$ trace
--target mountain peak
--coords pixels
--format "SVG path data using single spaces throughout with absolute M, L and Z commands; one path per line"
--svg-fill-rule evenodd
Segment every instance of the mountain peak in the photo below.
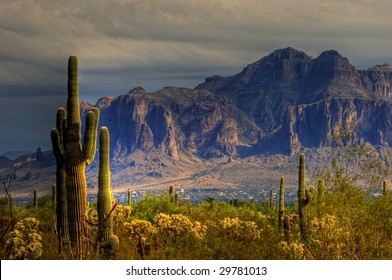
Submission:
M 133 94 L 137 93 L 141 94 L 146 93 L 145 89 L 143 87 L 137 86 L 139 87 L 136 87 L 130 90 L 129 93 L 129 94 Z
M 327 50 L 322 52 L 319 57 L 342 57 L 342 56 L 338 51 L 331 49 L 332 50 Z
M 295 49 L 291 47 L 286 47 L 288 48 L 279 49 L 273 52 L 269 55 L 266 57 L 274 60 L 277 59 L 308 59 L 312 58 L 305 53 L 301 51 Z

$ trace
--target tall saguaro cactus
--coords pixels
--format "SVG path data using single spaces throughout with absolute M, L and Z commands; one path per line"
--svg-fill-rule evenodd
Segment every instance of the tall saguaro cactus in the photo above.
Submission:
M 282 229 L 283 225 L 284 213 L 284 177 L 281 177 L 280 185 L 279 196 L 279 207 L 278 212 L 279 210 L 278 217 L 279 229 Z
M 56 123 L 56 129 L 51 131 L 53 149 L 56 159 L 56 188 L 57 186 L 56 195 L 56 230 L 58 238 L 59 249 L 59 253 L 61 253 L 63 249 L 64 244 L 68 244 L 69 240 L 68 228 L 67 207 L 66 184 L 65 157 L 64 159 L 65 133 L 67 125 L 66 118 L 66 110 L 63 108 L 59 108 L 57 112 Z
M 174 187 L 172 184 L 169 188 L 169 198 L 171 203 L 175 202 L 174 201 Z
M 76 254 L 76 258 L 81 259 L 85 258 L 89 251 L 88 240 L 88 226 L 85 220 L 85 216 L 87 209 L 87 187 L 85 171 L 87 166 L 93 161 L 96 151 L 96 145 L 97 131 L 99 116 L 99 110 L 96 108 L 89 112 L 86 118 L 86 125 L 84 138 L 82 145 L 80 109 L 78 87 L 78 62 L 76 56 L 70 56 L 68 63 L 68 86 L 67 115 L 64 108 L 59 108 L 57 114 L 57 126 L 51 132 L 52 143 L 57 165 L 57 170 L 56 174 L 59 175 L 56 181 L 58 187 L 58 197 L 62 198 L 65 192 L 66 196 L 68 227 L 68 232 L 72 247 Z M 58 203 L 64 207 L 64 204 Z M 61 216 L 59 212 L 57 216 Z
M 98 189 L 97 207 L 98 213 L 98 219 L 101 231 L 100 233 L 102 242 L 103 241 L 107 246 L 109 241 L 110 237 L 113 233 L 113 220 L 112 216 L 109 216 L 112 208 L 112 204 L 110 184 L 110 155 L 109 157 L 110 149 L 109 145 L 110 143 L 110 136 L 107 127 L 101 127 L 100 133 L 99 160 Z
M 305 209 L 306 207 L 310 202 L 312 198 L 314 193 L 314 189 L 313 187 L 309 188 L 306 188 L 305 183 L 305 155 L 301 153 L 300 157 L 299 176 L 299 186 L 297 194 L 298 196 L 298 209 L 300 229 L 302 239 L 305 241 L 307 240 L 307 226 L 305 214 Z
M 34 189 L 33 196 L 33 207 L 37 207 L 38 205 L 37 191 L 38 190 Z

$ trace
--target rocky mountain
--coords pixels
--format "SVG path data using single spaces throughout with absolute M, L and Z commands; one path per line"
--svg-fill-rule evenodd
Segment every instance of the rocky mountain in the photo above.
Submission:
M 387 145 L 392 142 L 391 99 L 392 70 L 388 64 L 378 65 L 367 70 L 358 70 L 344 57 L 334 50 L 325 51 L 315 58 L 292 48 L 278 50 L 256 62 L 248 65 L 239 74 L 229 77 L 212 76 L 208 78 L 194 89 L 167 87 L 157 92 L 148 93 L 142 88 L 135 88 L 126 95 L 101 98 L 96 105 L 101 111 L 100 125 L 108 126 L 112 136 L 112 155 L 115 160 L 138 150 L 145 152 L 154 149 L 165 153 L 175 160 L 179 160 L 181 153 L 188 153 L 204 158 L 225 157 L 229 158 L 244 157 L 255 154 L 276 152 L 290 154 L 298 153 L 302 147 L 311 147 L 332 146 L 343 139 L 343 133 L 352 135 L 349 141 L 356 142 L 362 141 L 377 145 Z M 93 105 L 84 103 L 83 109 L 90 109 Z
M 326 51 L 315 58 L 292 48 L 278 50 L 246 67 L 238 74 L 228 77 L 215 76 L 209 77 L 194 89 L 167 87 L 155 92 L 147 92 L 141 87 L 134 88 L 127 94 L 116 97 L 109 96 L 99 99 L 95 106 L 101 110 L 100 126 L 108 126 L 111 137 L 111 158 L 112 186 L 115 192 L 126 191 L 129 187 L 143 191 L 161 189 L 173 184 L 197 192 L 202 189 L 259 189 L 261 184 L 266 189 L 279 183 L 280 176 L 285 176 L 288 189 L 296 186 L 298 152 L 305 151 L 308 159 L 307 164 L 310 168 L 328 163 L 334 151 L 331 147 L 344 143 L 368 143 L 377 147 L 382 160 L 392 159 L 392 153 L 389 147 L 392 143 L 392 70 L 387 63 L 365 70 L 357 70 L 347 59 L 334 50 Z M 18 168 L 16 186 L 31 196 L 32 188 L 50 191 L 55 178 L 55 167 L 52 152 L 42 152 L 38 149 L 36 153 L 10 162 L 8 158 L 0 157 L 0 176 Z M 97 159 L 88 169 L 89 191 L 95 194 L 97 182 Z M 83 118 L 94 105 L 82 101 L 81 109 Z

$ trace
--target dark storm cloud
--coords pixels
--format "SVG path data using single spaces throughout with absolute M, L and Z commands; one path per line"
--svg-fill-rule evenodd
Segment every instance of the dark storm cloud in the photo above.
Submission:
M 12 138 L 17 136 L 20 143 L 36 147 L 43 132 L 52 128 L 47 115 L 39 114 L 30 106 L 22 106 L 28 103 L 53 114 L 64 99 L 59 93 L 66 91 L 66 69 L 67 59 L 70 54 L 76 54 L 79 58 L 81 99 L 93 102 L 104 95 L 117 95 L 127 93 L 133 86 L 142 86 L 149 90 L 157 90 L 168 85 L 193 87 L 212 74 L 229 75 L 239 72 L 245 65 L 259 59 L 276 49 L 291 46 L 314 56 L 326 49 L 336 49 L 356 66 L 365 68 L 377 63 L 391 62 L 392 36 L 392 2 L 388 0 L 342 0 L 318 1 L 306 0 L 298 1 L 276 0 L 119 0 L 106 1 L 86 0 L 1 0 L 0 5 L 0 100 L 1 104 L 0 121 L 1 141 L 0 152 L 12 148 Z M 23 126 L 26 122 L 19 121 L 13 125 L 3 120 L 10 117 L 33 119 L 35 113 L 41 131 L 34 136 L 34 130 L 27 134 Z M 17 105 L 26 109 L 15 115 L 12 107 Z M 46 147 L 50 147 L 50 140 L 46 138 Z M 47 88 L 42 86 L 51 86 L 57 89 Z

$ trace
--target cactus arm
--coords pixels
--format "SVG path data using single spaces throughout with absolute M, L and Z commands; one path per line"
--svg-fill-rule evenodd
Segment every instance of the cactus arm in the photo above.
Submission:
M 100 227 L 100 235 L 102 242 L 103 240 L 107 246 L 111 236 L 113 233 L 113 219 L 111 216 L 111 209 L 113 210 L 112 206 L 110 184 L 110 168 L 109 164 L 110 158 L 109 154 L 110 152 L 110 136 L 107 127 L 102 127 L 100 131 L 100 135 L 99 139 L 100 143 L 99 152 L 99 163 L 98 186 L 98 196 L 97 201 L 98 219 Z
M 90 111 L 87 115 L 86 120 L 86 126 L 82 151 L 83 151 L 83 158 L 84 160 L 88 160 L 90 153 L 91 155 L 91 151 L 93 148 L 93 143 L 94 131 L 93 133 L 95 119 L 95 115 L 94 113 Z
M 51 134 L 52 146 L 53 150 L 56 160 L 57 163 L 61 165 L 65 160 L 65 157 L 61 143 L 61 138 L 59 132 L 56 128 L 54 128 L 51 130 Z
M 59 164 L 63 164 L 65 160 L 64 141 L 63 143 L 64 137 L 63 138 L 64 132 L 64 122 L 66 118 L 66 113 L 64 108 L 60 108 L 57 110 L 56 123 L 56 128 L 51 129 L 51 135 L 53 151 L 55 155 L 56 159 L 56 160 Z
M 60 139 L 60 146 L 62 150 L 62 153 L 65 154 L 64 149 L 64 134 L 66 127 L 66 112 L 64 108 L 60 107 L 57 111 L 56 122 L 56 127 L 59 133 Z
M 312 185 L 310 188 L 306 188 L 305 191 L 305 195 L 304 204 L 305 206 L 309 204 L 313 197 L 315 192 L 315 189 Z
M 90 135 L 91 137 L 88 142 L 90 143 L 85 144 L 84 142 L 83 148 L 84 156 L 86 159 L 86 164 L 89 165 L 92 163 L 95 157 L 96 151 L 96 145 L 98 126 L 99 119 L 100 113 L 99 109 L 94 107 L 88 114 L 86 120 L 85 142 L 86 142 L 87 135 Z M 89 124 L 88 121 L 88 116 L 91 112 L 94 116 L 94 120 L 93 124 Z M 84 145 L 91 145 L 90 149 Z M 88 131 L 92 129 L 92 132 Z
M 110 145 L 109 147 L 110 140 L 110 136 L 107 127 L 102 127 L 100 131 L 100 142 L 99 153 L 100 151 L 99 159 L 100 157 L 99 166 L 99 179 L 101 183 L 105 188 L 110 190 L 110 166 L 109 168 L 110 160 L 109 154 L 110 152 Z
M 76 56 L 70 56 L 68 63 L 68 89 L 67 110 L 68 114 L 67 121 L 68 130 L 67 128 L 67 142 L 71 142 L 74 144 L 79 144 L 79 153 L 81 149 L 80 143 L 81 137 L 81 128 L 80 109 L 78 87 L 78 62 Z

